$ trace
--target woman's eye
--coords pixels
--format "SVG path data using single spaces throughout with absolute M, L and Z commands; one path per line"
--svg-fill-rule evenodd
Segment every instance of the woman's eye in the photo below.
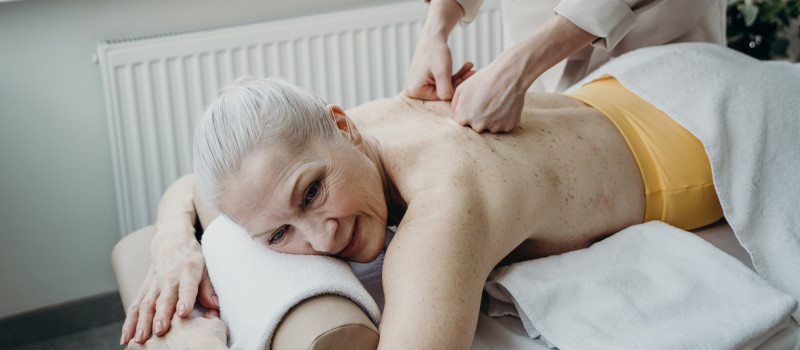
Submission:
M 269 238 L 268 243 L 271 245 L 278 242 L 282 239 L 286 232 L 287 228 L 285 225 L 284 227 L 282 227 Z
M 311 186 L 306 193 L 305 197 L 304 198 L 304 205 L 308 205 L 314 198 L 317 194 L 319 185 L 319 181 L 314 181 Z

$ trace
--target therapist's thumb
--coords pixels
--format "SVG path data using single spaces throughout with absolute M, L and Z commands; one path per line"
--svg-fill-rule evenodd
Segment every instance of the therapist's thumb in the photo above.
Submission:
M 452 99 L 454 93 L 454 89 L 452 84 L 451 77 L 449 73 L 444 72 L 435 76 L 436 90 L 437 97 L 441 100 L 446 101 Z

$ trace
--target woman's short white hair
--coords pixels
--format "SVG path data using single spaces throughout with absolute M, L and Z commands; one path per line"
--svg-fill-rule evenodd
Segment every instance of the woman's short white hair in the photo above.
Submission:
M 193 157 L 195 178 L 195 185 L 200 196 L 219 210 L 219 196 L 222 190 L 221 181 L 225 176 L 235 174 L 245 156 L 256 148 L 269 145 L 282 145 L 288 150 L 300 151 L 311 139 L 336 140 L 337 131 L 335 124 L 326 111 L 326 102 L 313 94 L 277 78 L 268 78 L 258 79 L 250 77 L 242 77 L 221 91 L 219 96 L 209 107 L 195 129 Z

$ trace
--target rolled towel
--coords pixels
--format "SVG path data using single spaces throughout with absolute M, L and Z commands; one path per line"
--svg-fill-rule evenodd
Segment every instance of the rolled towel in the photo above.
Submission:
M 796 304 L 792 297 L 773 287 L 740 262 L 695 235 L 657 221 L 630 227 L 588 248 L 555 256 L 523 262 L 495 270 L 485 286 L 490 298 L 490 312 L 508 313 L 508 308 L 496 308 L 492 303 L 501 303 L 515 308 L 531 338 L 542 336 L 560 349 L 745 349 L 754 347 L 785 326 Z
M 211 223 L 203 234 L 202 246 L 209 274 L 220 302 L 221 317 L 228 327 L 229 333 L 228 345 L 232 349 L 263 349 L 271 340 L 281 320 L 292 307 L 307 299 L 320 295 L 331 294 L 347 297 L 361 307 L 376 326 L 380 320 L 380 313 L 376 303 L 359 281 L 345 261 L 327 256 L 292 255 L 275 252 L 253 240 L 244 229 L 225 216 L 220 216 Z

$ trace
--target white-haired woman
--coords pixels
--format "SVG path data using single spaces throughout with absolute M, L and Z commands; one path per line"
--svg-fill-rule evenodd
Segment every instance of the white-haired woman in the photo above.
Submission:
M 715 222 L 722 216 L 707 157 L 700 141 L 668 116 L 626 89 L 614 77 L 605 76 L 569 94 L 527 94 L 521 123 L 511 134 L 479 134 L 454 122 L 449 102 L 425 102 L 401 96 L 366 104 L 346 112 L 282 81 L 273 79 L 244 79 L 223 90 L 199 125 L 195 138 L 195 176 L 180 179 L 166 193 L 159 210 L 159 232 L 153 242 L 153 267 L 123 327 L 122 343 L 143 342 L 153 335 L 165 334 L 174 313 L 184 318 L 197 300 L 209 307 L 217 308 L 192 226 L 195 216 L 192 188 L 196 186 L 201 196 L 247 230 L 255 241 L 276 251 L 294 254 L 324 254 L 362 263 L 375 259 L 384 247 L 386 225 L 399 225 L 386 253 L 383 274 L 385 305 L 380 328 L 380 348 L 426 349 L 469 348 L 475 330 L 483 286 L 491 270 L 498 265 L 556 254 L 586 247 L 626 227 L 649 220 L 660 220 L 688 230 Z

